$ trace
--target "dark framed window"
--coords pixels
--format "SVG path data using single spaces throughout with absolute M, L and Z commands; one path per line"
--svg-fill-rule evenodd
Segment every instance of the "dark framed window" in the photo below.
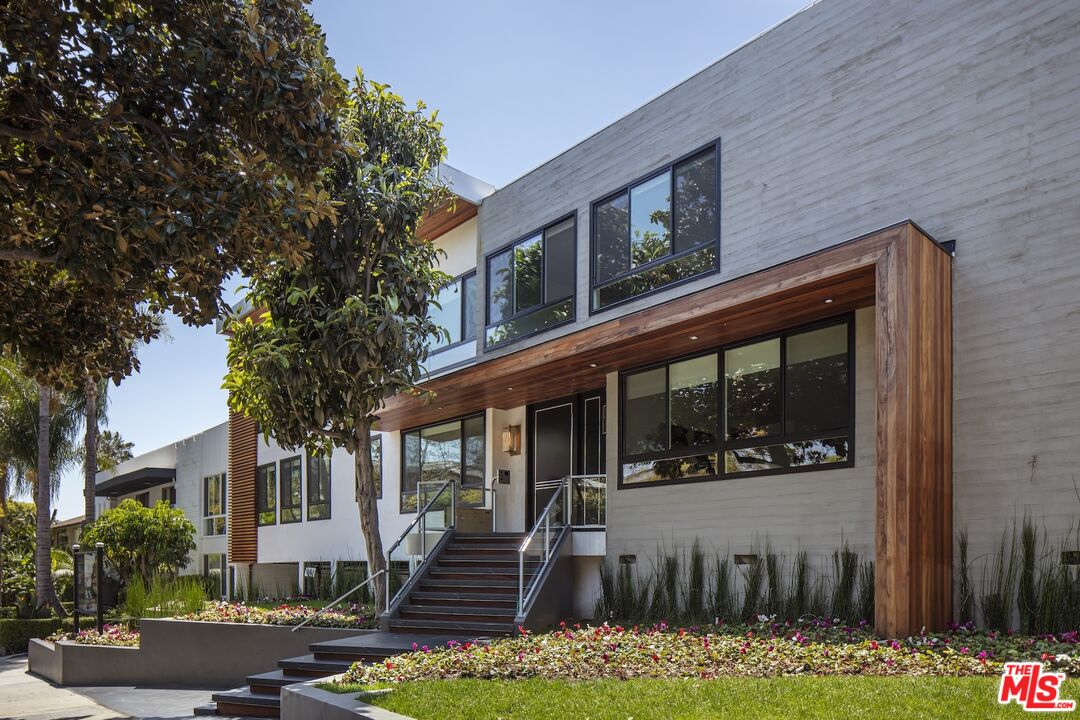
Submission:
M 226 592 L 226 573 L 227 561 L 226 554 L 222 553 L 208 553 L 203 556 L 203 575 L 211 581 L 212 594 L 218 599 L 224 599 Z
M 140 504 L 144 507 L 150 507 L 150 495 L 149 491 L 137 494 L 134 499 Z
M 277 468 L 274 462 L 258 467 L 256 471 L 257 517 L 257 523 L 261 526 L 274 525 L 277 521 Z
M 279 461 L 280 507 L 279 512 L 281 524 L 300 522 L 302 518 L 302 459 L 299 455 Z
M 447 331 L 447 335 L 439 337 L 431 346 L 431 352 L 435 353 L 476 339 L 475 307 L 476 281 L 476 271 L 473 270 L 455 279 L 440 290 L 436 299 L 439 306 L 429 305 L 429 316 L 434 322 Z
M 167 503 L 171 507 L 175 507 L 176 503 L 176 489 L 175 484 L 161 489 L 161 500 Z
M 400 509 L 403 513 L 416 512 L 418 505 L 424 502 L 423 491 L 433 491 L 442 483 L 452 479 L 458 483 L 458 504 L 464 506 L 478 506 L 483 505 L 485 449 L 485 416 L 479 414 L 402 432 L 402 484 L 400 496 Z
M 307 520 L 325 520 L 331 517 L 331 456 L 327 454 L 308 455 L 307 482 Z
M 719 261 L 719 188 L 718 165 L 720 146 L 718 141 L 592 203 L 590 313 L 601 310 L 717 270 Z
M 620 488 L 849 466 L 854 462 L 854 317 L 849 316 L 718 349 L 712 352 L 622 374 L 620 412 L 622 426 Z
M 211 536 L 224 535 L 226 531 L 226 477 L 225 472 L 203 478 L 203 503 L 204 535 Z
M 485 347 L 490 348 L 549 329 L 573 320 L 575 315 L 576 259 L 576 216 L 570 215 L 546 226 L 489 255 L 486 260 L 487 280 Z
M 372 432 L 370 436 L 370 454 L 372 465 L 372 478 L 375 486 L 377 499 L 382 499 L 382 476 L 383 452 L 382 435 L 379 433 Z M 359 499 L 359 484 L 357 483 L 355 490 L 357 499 Z

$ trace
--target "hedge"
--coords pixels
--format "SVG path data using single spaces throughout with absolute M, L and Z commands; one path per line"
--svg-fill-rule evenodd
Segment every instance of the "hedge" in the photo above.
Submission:
M 0 649 L 8 654 L 26 652 L 31 638 L 44 638 L 60 629 L 69 629 L 73 626 L 71 618 L 63 619 L 55 618 L 31 619 L 0 619 Z

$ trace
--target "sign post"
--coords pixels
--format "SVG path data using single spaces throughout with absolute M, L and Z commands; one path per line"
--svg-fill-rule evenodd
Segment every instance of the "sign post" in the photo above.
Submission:
M 80 579 L 80 564 L 79 560 L 80 550 L 80 545 L 77 543 L 72 545 L 73 571 L 73 592 L 75 601 L 73 605 L 73 630 L 76 637 L 80 631 L 80 605 L 79 601 Z
M 103 613 L 104 607 L 102 602 L 103 562 L 103 544 L 99 542 L 94 550 L 82 550 L 78 544 L 72 545 L 74 565 L 73 573 L 74 591 L 74 631 L 79 633 L 80 616 L 96 617 L 99 633 L 103 628 Z

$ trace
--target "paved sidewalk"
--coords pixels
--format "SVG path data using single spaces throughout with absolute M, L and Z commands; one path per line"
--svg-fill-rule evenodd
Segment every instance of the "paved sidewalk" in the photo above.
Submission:
M 66 689 L 56 687 L 45 681 L 27 673 L 27 655 L 0 657 L 0 718 L 15 720 L 106 720 L 125 716 L 98 704 L 89 698 Z
M 109 720 L 122 718 L 126 720 L 168 720 L 193 718 L 192 708 L 209 702 L 213 689 L 125 687 L 83 687 L 61 688 L 28 673 L 26 655 L 0 657 L 0 720 Z

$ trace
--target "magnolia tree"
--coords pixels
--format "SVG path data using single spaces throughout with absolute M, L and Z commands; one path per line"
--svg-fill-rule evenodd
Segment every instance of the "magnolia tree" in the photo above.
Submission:
M 39 603 L 54 599 L 48 573 L 49 510 L 48 475 L 50 409 L 57 389 L 82 388 L 93 416 L 97 384 L 106 377 L 118 382 L 138 367 L 133 348 L 159 333 L 153 312 L 171 310 L 189 323 L 208 324 L 223 310 L 222 282 L 233 273 L 248 270 L 269 253 L 298 264 L 307 245 L 308 228 L 333 217 L 333 208 L 320 184 L 320 171 L 340 149 L 334 118 L 346 87 L 325 52 L 324 38 L 299 0 L 49 0 L 11 0 L 0 4 L 0 298 L 0 350 L 11 353 L 40 386 L 37 558 Z M 85 471 L 89 484 L 95 452 L 91 446 Z M 96 421 L 91 417 L 90 445 L 96 439 Z
M 250 301 L 266 311 L 261 317 L 232 323 L 226 386 L 231 408 L 252 418 L 281 445 L 321 453 L 338 446 L 353 453 L 359 513 L 371 573 L 385 569 L 370 452 L 370 429 L 386 397 L 402 392 L 415 392 L 430 341 L 444 332 L 428 318 L 428 305 L 448 277 L 436 268 L 439 250 L 416 234 L 425 212 L 444 200 L 445 193 L 432 172 L 446 152 L 435 115 L 426 115 L 422 104 L 411 110 L 386 86 L 366 81 L 358 74 L 339 120 L 342 135 L 349 145 L 325 171 L 327 188 L 336 204 L 337 220 L 323 220 L 311 227 L 309 255 L 298 266 L 280 260 L 255 270 L 250 281 Z M 375 597 L 382 597 L 384 575 L 374 580 Z

